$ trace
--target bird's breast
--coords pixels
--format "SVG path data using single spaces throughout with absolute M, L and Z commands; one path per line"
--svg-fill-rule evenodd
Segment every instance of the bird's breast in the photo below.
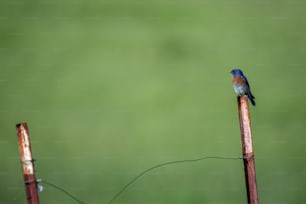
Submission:
M 244 83 L 244 79 L 242 77 L 238 76 L 233 76 L 232 78 L 232 82 L 235 83 L 241 84 Z

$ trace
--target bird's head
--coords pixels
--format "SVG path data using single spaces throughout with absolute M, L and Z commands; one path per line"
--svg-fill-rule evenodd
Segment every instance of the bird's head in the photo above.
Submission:
M 229 72 L 234 76 L 242 76 L 243 74 L 243 73 L 240 69 L 236 68 L 234 68 Z

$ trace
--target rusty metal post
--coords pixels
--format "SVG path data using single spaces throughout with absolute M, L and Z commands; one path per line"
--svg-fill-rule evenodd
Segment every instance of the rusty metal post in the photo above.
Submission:
M 25 188 L 26 189 L 27 201 L 28 204 L 39 204 L 38 194 L 37 189 L 37 184 L 35 176 L 34 165 L 34 161 L 32 157 L 30 140 L 27 125 L 26 123 L 21 123 L 16 125 L 16 129 L 17 133 L 19 150 L 20 154 L 21 161 L 24 180 Z
M 248 100 L 247 96 L 243 96 L 239 97 L 240 96 L 237 97 L 238 109 L 240 126 L 241 136 L 242 151 L 243 157 L 244 166 L 245 178 L 247 194 L 248 204 L 258 204 L 258 198 L 256 182 L 255 166 L 254 161 L 254 154 L 253 150 L 252 139 L 250 123 L 250 117 L 248 104 Z

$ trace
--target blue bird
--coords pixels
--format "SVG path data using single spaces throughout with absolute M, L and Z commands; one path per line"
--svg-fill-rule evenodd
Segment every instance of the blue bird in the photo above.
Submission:
M 232 82 L 235 93 L 239 96 L 247 95 L 253 106 L 255 106 L 255 98 L 252 94 L 250 88 L 247 78 L 246 78 L 241 70 L 237 68 L 233 68 L 230 73 L 232 74 Z

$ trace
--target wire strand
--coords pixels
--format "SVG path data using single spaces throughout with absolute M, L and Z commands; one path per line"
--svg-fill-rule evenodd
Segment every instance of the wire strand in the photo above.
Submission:
M 55 184 L 49 182 L 45 180 L 42 180 L 39 182 L 44 183 L 54 188 L 59 190 L 60 191 L 64 193 L 72 199 L 81 204 L 85 204 L 85 203 L 77 198 L 67 191 L 61 187 Z
M 109 204 L 110 204 L 115 200 L 131 185 L 137 180 L 144 175 L 149 172 L 155 169 L 174 164 L 183 163 L 196 162 L 201 161 L 207 159 L 213 159 L 232 160 L 240 160 L 243 158 L 241 157 L 226 157 L 210 156 L 206 156 L 204 157 L 203 157 L 195 159 L 190 159 L 173 161 L 165 162 L 151 167 L 143 171 L 136 176 L 129 182 L 119 191 L 112 197 L 108 203 Z

